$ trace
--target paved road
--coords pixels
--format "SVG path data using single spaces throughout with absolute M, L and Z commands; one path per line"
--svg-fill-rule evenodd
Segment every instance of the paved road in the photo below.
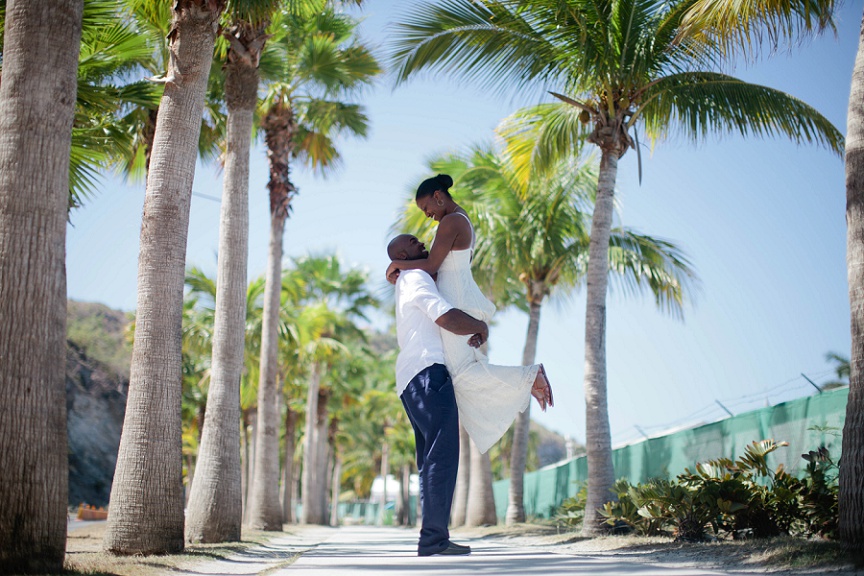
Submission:
M 508 546 L 504 543 L 453 538 L 458 542 L 472 545 L 472 555 L 459 557 L 416 557 L 416 530 L 359 526 L 335 528 L 305 528 L 296 535 L 281 536 L 229 560 L 196 565 L 193 574 L 219 574 L 248 575 L 266 571 L 267 576 L 383 576 L 407 574 L 419 576 L 435 575 L 456 576 L 464 574 L 570 576 L 577 574 L 605 576 L 611 575 L 662 576 L 719 575 L 732 573 L 652 564 L 650 558 L 610 554 L 596 555 L 563 555 L 544 549 Z M 292 561 L 299 554 L 299 559 Z

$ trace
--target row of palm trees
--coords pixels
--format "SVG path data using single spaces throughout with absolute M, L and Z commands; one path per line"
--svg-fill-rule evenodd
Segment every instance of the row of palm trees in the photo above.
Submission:
M 212 362 L 204 427 L 218 415 L 239 421 L 237 359 L 242 357 L 246 267 L 244 247 L 232 258 L 225 254 L 246 243 L 245 204 L 252 120 L 259 109 L 245 89 L 277 70 L 287 87 L 267 90 L 276 111 L 263 126 L 270 151 L 272 236 L 265 301 L 277 303 L 282 228 L 294 192 L 287 167 L 295 157 L 325 168 L 337 158 L 332 139 L 340 130 L 363 135 L 366 120 L 358 106 L 338 103 L 347 79 L 362 86 L 379 71 L 373 57 L 334 30 L 297 40 L 333 6 L 322 1 L 180 0 L 170 4 L 128 0 L 123 20 L 128 26 L 164 31 L 168 42 L 144 51 L 166 71 L 153 79 L 163 90 L 130 89 L 128 103 L 110 108 L 120 95 L 103 99 L 101 113 L 79 72 L 79 55 L 93 65 L 90 85 L 105 89 L 135 67 L 100 68 L 102 50 L 80 50 L 83 30 L 117 7 L 95 0 L 59 0 L 51 4 L 9 0 L 2 4 L 4 24 L 0 102 L 0 326 L 0 393 L 15 402 L 0 414 L 0 557 L 4 571 L 52 571 L 61 565 L 65 543 L 65 432 L 62 391 L 65 294 L 64 239 L 70 193 L 96 173 L 85 167 L 118 162 L 115 153 L 125 152 L 129 169 L 146 169 L 147 183 L 139 264 L 139 290 L 128 408 L 114 484 L 106 549 L 122 554 L 176 551 L 189 539 L 224 538 L 236 533 L 243 494 L 222 480 L 236 477 L 241 460 L 207 462 L 208 455 L 239 443 L 203 431 L 190 502 L 189 530 L 184 536 L 181 427 L 185 249 L 192 178 L 202 142 L 223 127 L 225 137 L 212 139 L 224 158 L 226 173 L 216 294 Z M 611 254 L 629 244 L 648 255 L 651 242 L 638 235 L 613 235 L 613 203 L 618 158 L 632 148 L 639 152 L 638 131 L 654 142 L 675 131 L 697 141 L 712 132 L 786 136 L 797 142 L 815 142 L 841 154 L 844 138 L 818 112 L 791 96 L 721 74 L 722 65 L 762 36 L 781 41 L 830 26 L 830 0 L 756 1 L 746 4 L 700 0 L 650 1 L 516 0 L 446 0 L 420 5 L 397 23 L 390 51 L 399 82 L 427 69 L 448 72 L 493 89 L 550 90 L 559 102 L 520 110 L 501 130 L 507 159 L 522 202 L 540 192 L 530 187 L 564 164 L 576 171 L 583 141 L 601 148 L 584 272 L 587 289 L 585 377 L 589 487 L 586 534 L 602 527 L 591 512 L 601 506 L 614 479 L 606 404 L 605 303 Z M 864 60 L 859 56 L 853 81 L 846 148 L 850 286 L 853 332 L 849 401 L 841 476 L 841 536 L 854 544 L 864 540 L 864 476 L 861 469 L 862 370 L 861 286 L 864 281 L 863 215 L 859 211 L 864 167 L 859 158 Z M 278 424 L 276 375 L 265 351 L 279 317 L 273 304 L 262 320 L 259 407 L 252 477 L 268 487 L 249 495 L 250 524 L 267 527 L 278 504 Z M 541 304 L 543 291 L 564 275 L 561 271 L 533 276 L 523 269 L 528 305 Z M 681 285 L 684 260 L 673 246 L 654 244 L 660 261 Z M 619 268 L 633 285 L 660 287 L 662 278 L 637 274 L 638 262 L 623 256 Z M 219 500 L 232 516 L 226 520 L 191 510 Z M 279 52 L 278 31 L 286 30 L 282 62 L 265 66 L 268 54 Z M 306 423 L 307 437 L 326 435 L 320 419 Z M 340 62 L 353 73 L 320 72 L 325 62 Z M 676 303 L 675 290 L 654 290 L 661 304 Z M 119 117 L 137 121 L 121 131 L 112 128 Z M 109 135 L 128 145 L 105 148 Z M 141 15 L 155 24 L 151 29 L 134 19 Z M 327 21 L 351 23 L 335 12 Z M 489 287 L 503 282 L 490 273 Z
M 99 170 L 120 165 L 131 175 L 146 173 L 147 183 L 139 265 L 139 297 L 128 409 L 117 469 L 106 548 L 117 553 L 164 552 L 183 548 L 184 528 L 180 459 L 183 287 L 190 192 L 196 159 L 202 151 L 220 154 L 226 171 L 216 312 L 210 417 L 204 423 L 236 417 L 238 369 L 238 305 L 245 291 L 248 165 L 253 116 L 271 111 L 267 132 L 273 178 L 271 208 L 278 219 L 287 216 L 292 192 L 287 163 L 299 159 L 324 170 L 338 160 L 333 139 L 341 132 L 364 134 L 366 119 L 359 105 L 339 101 L 346 92 L 368 82 L 380 69 L 368 50 L 350 39 L 355 22 L 324 1 L 289 2 L 267 1 L 232 2 L 191 0 L 170 4 L 136 0 L 121 3 L 91 0 L 58 4 L 36 12 L 14 2 L 3 3 L 4 43 L 3 85 L 19 100 L 22 93 L 45 108 L 38 113 L 61 123 L 47 127 L 61 148 L 54 150 L 47 139 L 41 153 L 31 155 L 64 166 L 64 173 L 29 166 L 51 183 L 35 180 L 38 190 L 64 190 L 62 225 L 55 223 L 50 242 L 38 221 L 26 236 L 47 246 L 55 264 L 39 267 L 55 293 L 65 292 L 63 255 L 65 212 L 91 189 Z M 238 514 L 228 522 L 207 518 L 190 524 L 189 539 L 206 539 L 214 532 L 239 534 L 239 492 L 222 480 L 239 470 L 239 459 L 219 447 L 234 445 L 228 425 L 228 440 L 204 433 L 198 477 L 206 496 L 191 501 L 191 514 L 214 503 Z M 51 507 L 55 529 L 45 538 L 45 513 L 26 513 L 34 525 L 14 521 L 15 530 L 4 534 L 3 570 L 56 569 L 62 561 L 65 533 L 54 508 L 64 499 L 62 485 L 52 484 L 50 499 L 37 494 L 38 505 Z M 44 369 L 57 370 L 57 349 L 43 346 L 57 338 L 34 332 L 34 337 L 21 339 L 44 347 L 27 354 Z M 20 277 L 15 266 L 38 264 L 27 252 L 5 251 L 4 271 Z M 21 472 L 10 498 L 28 502 L 29 484 L 39 480 Z M 42 304 L 53 304 L 51 330 L 63 328 L 53 297 L 23 289 Z M 11 126 L 29 126 L 28 106 L 9 107 Z M 16 85 L 15 80 L 38 70 L 36 66 L 50 66 L 50 73 L 38 72 L 42 85 Z M 16 235 L 27 227 L 14 209 L 4 229 Z M 64 34 L 53 34 L 47 24 L 55 10 L 63 13 Z M 124 82 L 142 70 L 165 71 L 148 82 Z M 258 96 L 258 73 L 268 80 L 269 97 L 262 106 Z M 16 371 L 3 386 L 29 385 L 30 376 Z M 59 431 L 61 411 L 37 420 Z M 218 471 L 211 473 L 206 454 L 220 453 Z M 13 159 L 16 169 L 4 173 L 29 175 L 27 164 Z M 50 42 L 52 50 L 33 52 L 32 41 Z M 36 398 L 47 412 L 61 404 Z M 73 60 L 57 70 L 60 54 Z M 64 444 L 58 436 L 49 442 L 58 450 Z M 41 458 L 53 468 L 62 458 Z M 28 318 L 35 313 L 16 310 L 17 318 Z M 68 126 L 62 110 L 74 111 Z M 3 356 L 17 366 L 15 352 Z M 43 36 L 29 37 L 34 25 Z M 34 381 L 53 382 L 54 378 L 41 376 Z M 41 454 L 40 443 L 34 440 L 35 454 Z M 58 468 L 49 475 L 66 477 Z M 272 421 L 258 430 L 273 430 Z M 37 191 L 27 197 L 44 200 Z
M 302 520 L 306 523 L 335 524 L 336 519 L 325 513 L 331 500 L 333 514 L 344 483 L 359 497 L 368 497 L 373 477 L 379 473 L 384 445 L 391 454 L 391 463 L 408 464 L 413 453 L 409 424 L 393 389 L 394 349 L 386 337 L 360 329 L 357 323 L 380 304 L 369 292 L 367 275 L 355 269 L 344 270 L 336 256 L 298 258 L 281 276 L 276 400 L 274 408 L 280 420 L 276 427 L 275 441 L 278 451 L 271 465 L 279 475 L 276 481 L 260 473 L 263 447 L 255 431 L 260 427 L 263 400 L 258 393 L 258 375 L 262 356 L 265 280 L 264 276 L 248 284 L 244 306 L 244 368 L 237 391 L 240 397 L 237 424 L 242 465 L 238 477 L 222 480 L 233 482 L 241 493 L 247 524 L 255 516 L 252 503 L 258 494 L 281 490 L 275 498 L 278 510 L 267 511 L 280 523 Z M 184 323 L 183 435 L 186 487 L 199 485 L 202 466 L 207 465 L 201 446 L 208 419 L 219 420 L 210 411 L 214 369 L 211 354 L 216 331 L 214 319 L 218 294 L 216 281 L 195 268 L 188 271 Z M 302 519 L 293 518 L 293 504 L 296 494 L 297 470 L 302 470 Z M 194 490 L 189 495 L 190 511 Z

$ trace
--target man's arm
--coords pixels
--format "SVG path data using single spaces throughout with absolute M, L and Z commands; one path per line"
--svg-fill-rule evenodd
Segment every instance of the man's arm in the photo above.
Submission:
M 482 345 L 488 338 L 488 327 L 485 322 L 478 320 L 458 309 L 453 308 L 441 315 L 435 321 L 438 326 L 446 330 L 459 335 L 473 335 L 476 337 L 471 339 L 471 345 L 475 347 Z
M 485 322 L 478 320 L 458 309 L 453 308 L 440 295 L 433 281 L 427 273 L 416 270 L 405 270 L 401 285 L 396 287 L 413 306 L 417 306 L 424 314 L 435 322 L 441 328 L 459 335 L 471 335 L 468 341 L 469 345 L 476 348 L 485 343 L 488 338 L 488 327 Z

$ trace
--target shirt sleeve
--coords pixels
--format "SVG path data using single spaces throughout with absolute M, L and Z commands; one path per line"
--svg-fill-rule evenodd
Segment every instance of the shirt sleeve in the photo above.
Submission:
M 453 308 L 447 301 L 442 298 L 432 279 L 427 273 L 416 270 L 403 271 L 405 285 L 404 289 L 407 301 L 412 305 L 417 307 L 428 317 L 434 321 Z

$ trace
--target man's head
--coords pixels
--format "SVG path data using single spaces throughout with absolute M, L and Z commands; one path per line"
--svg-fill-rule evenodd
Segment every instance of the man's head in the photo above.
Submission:
M 424 244 L 418 240 L 415 236 L 408 234 L 402 234 L 392 239 L 388 245 L 387 252 L 391 260 L 411 260 L 427 258 L 428 254 Z

